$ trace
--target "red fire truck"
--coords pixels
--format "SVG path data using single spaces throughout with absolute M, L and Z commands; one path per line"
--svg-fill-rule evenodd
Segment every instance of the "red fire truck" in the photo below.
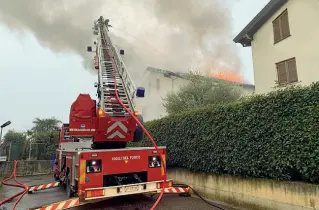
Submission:
M 98 36 L 95 49 L 94 65 L 98 75 L 98 82 L 94 85 L 97 89 L 98 101 L 94 100 L 87 94 L 80 94 L 70 108 L 69 123 L 63 125 L 60 130 L 59 147 L 57 151 L 57 165 L 54 177 L 66 190 L 68 198 L 77 197 L 62 205 L 69 207 L 75 206 L 93 199 L 98 199 L 131 194 L 169 192 L 172 185 L 171 181 L 166 179 L 165 157 L 166 153 L 165 147 L 157 147 L 155 143 L 153 147 L 127 147 L 127 143 L 141 141 L 143 137 L 143 117 L 135 111 L 135 97 L 144 97 L 144 88 L 135 88 L 121 57 L 125 52 L 118 49 L 112 43 L 108 33 L 109 21 L 100 17 L 93 25 L 94 34 Z M 88 47 L 88 51 L 92 52 L 92 47 Z
M 64 124 L 60 131 L 59 149 L 57 151 L 57 165 L 54 177 L 66 189 L 66 193 L 69 198 L 76 196 L 82 199 L 82 202 L 93 199 L 112 197 L 116 196 L 148 192 L 153 193 L 159 193 L 164 183 L 164 170 L 165 164 L 161 163 L 160 155 L 166 156 L 165 151 L 165 147 L 159 147 L 160 154 L 154 147 L 144 147 L 112 149 L 92 149 L 90 140 L 84 141 L 78 140 L 74 141 L 73 137 L 69 136 L 68 131 L 70 129 L 68 124 Z M 171 187 L 171 181 L 167 180 L 164 187 Z

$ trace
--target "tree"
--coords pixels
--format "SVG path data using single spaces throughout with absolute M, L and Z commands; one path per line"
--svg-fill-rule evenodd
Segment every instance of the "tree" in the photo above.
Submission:
M 168 93 L 166 97 L 163 100 L 163 104 L 168 114 L 176 114 L 184 112 L 194 108 L 200 107 L 208 105 L 214 105 L 228 103 L 237 100 L 241 97 L 241 92 L 239 88 L 233 83 L 216 79 L 215 78 L 202 76 L 194 73 L 190 73 L 186 76 L 189 82 L 185 85 L 181 86 L 178 91 Z
M 32 142 L 32 152 L 31 156 L 34 158 L 39 159 L 51 159 L 49 158 L 56 154 L 55 153 L 58 145 L 58 141 L 59 133 L 58 131 L 61 121 L 55 118 L 48 118 L 44 119 L 36 118 L 33 122 L 34 126 L 26 133 Z
M 9 130 L 4 137 L 4 142 L 3 147 L 5 151 L 2 152 L 9 156 L 9 152 L 10 154 L 10 159 L 14 159 L 18 160 L 19 159 L 23 159 L 26 155 L 25 149 L 27 146 L 27 139 L 25 133 L 21 132 L 18 132 L 14 130 Z

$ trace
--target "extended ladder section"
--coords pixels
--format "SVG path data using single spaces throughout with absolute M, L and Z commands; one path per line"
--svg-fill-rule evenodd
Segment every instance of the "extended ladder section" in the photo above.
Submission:
M 130 77 L 123 61 L 118 50 L 113 46 L 109 36 L 108 35 L 108 20 L 104 20 L 101 16 L 98 21 L 95 22 L 94 29 L 94 34 L 99 35 L 97 49 L 97 55 L 99 59 L 99 80 L 98 85 L 100 102 L 99 105 L 104 111 L 108 115 L 116 117 L 119 116 L 129 116 L 129 114 L 121 105 L 116 98 L 115 92 L 116 90 L 123 104 L 133 112 L 135 104 L 135 95 L 136 89 Z M 115 74 L 117 89 L 114 89 L 114 74 Z

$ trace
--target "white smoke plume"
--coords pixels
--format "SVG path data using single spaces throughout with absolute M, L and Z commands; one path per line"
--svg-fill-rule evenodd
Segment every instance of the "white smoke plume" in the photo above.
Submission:
M 199 69 L 202 73 L 222 69 L 238 73 L 240 72 L 240 62 L 235 50 L 235 46 L 231 42 L 231 21 L 229 7 L 232 0 L 115 0 L 79 0 L 75 1 L 57 0 L 0 0 L 0 23 L 4 24 L 13 30 L 26 31 L 32 32 L 41 44 L 55 52 L 69 52 L 79 54 L 83 59 L 84 68 L 91 68 L 93 64 L 93 55 L 86 52 L 86 46 L 92 44 L 94 38 L 92 32 L 93 21 L 102 16 L 110 19 L 110 24 L 115 28 L 110 28 L 115 44 L 125 48 L 127 65 L 131 72 L 142 74 L 147 65 L 184 72 L 194 68 Z

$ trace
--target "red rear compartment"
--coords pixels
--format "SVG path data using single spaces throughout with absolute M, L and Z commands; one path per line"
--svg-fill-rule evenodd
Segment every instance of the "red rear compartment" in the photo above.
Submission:
M 160 160 L 159 153 L 158 155 L 155 148 L 128 148 L 124 149 L 103 151 L 99 150 L 80 153 L 79 164 L 86 162 L 85 173 L 79 174 L 80 180 L 83 180 L 83 184 L 79 183 L 79 190 L 83 190 L 87 188 L 91 188 L 108 187 L 129 184 L 133 184 L 145 182 L 159 181 L 164 180 L 164 172 L 163 165 Z M 90 172 L 89 166 L 92 161 L 97 162 L 102 161 L 101 165 L 100 172 Z M 165 148 L 160 148 L 160 152 L 165 155 Z M 152 163 L 159 163 L 159 165 L 155 165 Z
M 70 111 L 69 131 L 69 135 L 72 136 L 93 136 L 95 132 L 96 124 L 96 104 L 94 100 L 92 100 L 89 94 L 80 94 L 76 100 L 72 105 Z

